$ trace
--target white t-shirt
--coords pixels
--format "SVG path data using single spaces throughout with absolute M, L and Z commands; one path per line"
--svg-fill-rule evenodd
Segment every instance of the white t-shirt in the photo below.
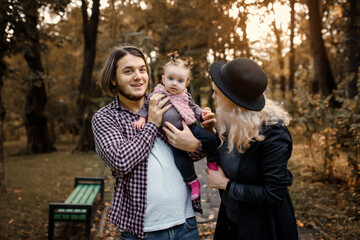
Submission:
M 149 156 L 148 163 L 147 192 L 147 199 L 145 219 L 144 228 L 144 232 L 149 232 L 161 230 L 185 223 L 186 219 L 195 216 L 190 197 L 190 191 L 183 179 L 175 164 L 172 150 L 163 142 L 157 138 Z

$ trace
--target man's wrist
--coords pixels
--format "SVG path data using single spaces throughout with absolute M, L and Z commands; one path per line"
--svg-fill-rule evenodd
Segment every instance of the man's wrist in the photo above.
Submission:
M 190 149 L 192 150 L 187 152 L 194 153 L 200 153 L 202 150 L 202 145 L 200 140 L 196 139 L 197 140 L 196 144 L 194 141 L 193 149 Z
M 201 145 L 201 141 L 197 139 L 196 138 L 197 142 L 195 145 L 196 147 L 193 148 L 195 149 L 191 152 L 197 151 L 200 147 Z

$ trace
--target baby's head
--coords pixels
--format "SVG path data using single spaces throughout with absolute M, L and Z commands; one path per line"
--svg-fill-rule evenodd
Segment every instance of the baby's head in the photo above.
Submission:
M 171 57 L 171 59 L 164 67 L 164 74 L 162 77 L 162 82 L 169 93 L 174 94 L 178 94 L 184 91 L 189 84 L 191 80 L 191 69 L 193 65 L 192 59 L 191 57 L 186 60 L 185 61 L 179 58 L 177 58 L 178 55 L 176 51 L 175 51 L 167 55 Z

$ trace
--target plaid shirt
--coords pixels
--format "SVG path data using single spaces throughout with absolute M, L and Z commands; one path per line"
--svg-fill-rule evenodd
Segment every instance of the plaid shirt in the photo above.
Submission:
M 109 215 L 110 220 L 114 223 L 117 228 L 129 232 L 138 236 L 144 239 L 144 222 L 146 206 L 146 202 L 148 157 L 152 149 L 156 136 L 167 143 L 167 139 L 165 133 L 154 124 L 147 122 L 144 127 L 139 131 L 132 126 L 132 122 L 138 120 L 138 115 L 123 108 L 120 104 L 116 96 L 112 102 L 95 113 L 92 119 L 92 125 L 95 141 L 96 150 L 98 154 L 109 166 L 115 175 L 114 196 L 111 209 Z M 194 160 L 198 160 L 203 157 L 200 146 L 198 150 L 190 155 Z M 198 212 L 202 213 L 200 199 L 196 199 L 193 203 L 193 209 Z

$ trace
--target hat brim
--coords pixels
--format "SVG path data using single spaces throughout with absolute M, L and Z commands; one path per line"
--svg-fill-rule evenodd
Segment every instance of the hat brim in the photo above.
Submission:
M 221 78 L 220 71 L 221 67 L 227 63 L 225 62 L 213 62 L 215 63 L 211 64 L 209 72 L 213 81 L 215 84 L 223 94 L 233 102 L 238 105 L 246 109 L 253 111 L 260 111 L 265 105 L 265 98 L 263 94 L 257 99 L 252 101 L 243 99 L 233 93 L 232 92 L 224 83 L 224 82 Z

